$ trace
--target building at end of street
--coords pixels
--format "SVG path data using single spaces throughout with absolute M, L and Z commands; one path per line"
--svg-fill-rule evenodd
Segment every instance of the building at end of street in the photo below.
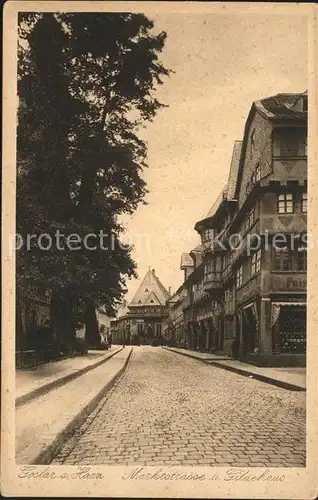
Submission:
M 164 343 L 164 332 L 167 328 L 168 324 L 168 309 L 167 302 L 170 297 L 169 293 L 156 275 L 155 270 L 149 268 L 136 293 L 133 299 L 129 304 L 124 302 L 118 312 L 116 320 L 111 321 L 111 332 L 113 343 L 118 344 L 138 344 L 159 345 Z

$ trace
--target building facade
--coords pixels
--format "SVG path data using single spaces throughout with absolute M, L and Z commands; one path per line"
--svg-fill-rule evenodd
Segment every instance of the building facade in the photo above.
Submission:
M 306 280 L 307 258 L 306 240 L 307 222 L 307 94 L 280 94 L 253 103 L 246 123 L 243 140 L 235 142 L 228 181 L 218 198 L 205 218 L 197 222 L 195 228 L 201 238 L 201 245 L 184 258 L 181 267 L 185 272 L 183 308 L 188 348 L 214 351 L 260 365 L 305 365 L 306 339 Z
M 113 343 L 118 344 L 141 344 L 158 345 L 164 343 L 163 334 L 168 325 L 168 307 L 167 302 L 170 297 L 168 292 L 157 277 L 154 269 L 149 269 L 130 304 L 125 303 L 123 307 L 118 312 L 117 319 L 111 322 L 111 331 Z
M 183 319 L 183 311 L 182 307 L 183 291 L 183 285 L 181 285 L 175 293 L 169 298 L 167 302 L 168 312 L 168 324 L 165 330 L 164 334 L 164 338 L 167 339 L 169 345 L 184 348 L 185 346 L 184 324 Z

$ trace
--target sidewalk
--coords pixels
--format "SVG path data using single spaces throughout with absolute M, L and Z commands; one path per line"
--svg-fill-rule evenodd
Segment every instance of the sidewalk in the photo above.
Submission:
M 48 393 L 34 399 L 16 409 L 16 464 L 48 464 L 75 430 L 82 425 L 87 417 L 94 409 L 102 398 L 124 372 L 129 360 L 132 349 L 127 346 L 106 362 Z
M 16 371 L 16 405 L 17 407 L 59 386 L 64 384 L 90 370 L 98 366 L 105 361 L 121 350 L 123 346 L 114 345 L 108 350 L 92 351 L 88 351 L 88 354 L 51 362 L 35 367 Z
M 249 377 L 290 390 L 302 391 L 306 391 L 306 368 L 295 367 L 285 368 L 280 368 L 258 367 L 233 359 L 208 353 L 202 353 L 179 348 L 166 348 L 172 351 L 202 361 L 210 365 L 216 366 L 236 373 L 245 376 Z

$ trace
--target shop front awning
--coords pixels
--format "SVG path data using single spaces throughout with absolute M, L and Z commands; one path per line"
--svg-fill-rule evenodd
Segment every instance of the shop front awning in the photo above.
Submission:
M 274 304 L 278 306 L 289 306 L 293 307 L 298 306 L 302 307 L 306 306 L 307 303 L 305 302 L 287 302 L 277 301 L 273 301 L 272 304 Z
M 277 301 L 273 301 L 272 304 L 271 325 L 272 326 L 274 326 L 278 320 L 278 319 L 280 315 L 281 307 L 293 307 L 291 308 L 298 307 L 306 307 L 306 302 L 297 302 Z

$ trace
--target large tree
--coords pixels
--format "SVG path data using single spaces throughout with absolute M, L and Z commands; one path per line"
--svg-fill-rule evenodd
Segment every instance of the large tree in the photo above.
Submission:
M 146 165 L 146 145 L 138 136 L 138 127 L 146 121 L 152 120 L 162 105 L 154 96 L 155 88 L 169 72 L 159 61 L 158 55 L 164 47 L 165 33 L 153 34 L 153 23 L 141 14 L 82 14 L 62 14 L 22 15 L 20 19 L 19 89 L 18 166 L 17 228 L 21 235 L 46 233 L 53 234 L 58 230 L 65 235 L 78 234 L 83 238 L 87 234 L 101 231 L 121 237 L 122 228 L 118 222 L 118 216 L 124 213 L 132 213 L 143 200 L 147 191 L 141 175 Z M 95 313 L 95 306 L 105 305 L 111 310 L 125 292 L 125 278 L 134 276 L 136 266 L 127 250 L 118 245 L 111 251 L 104 251 L 98 246 L 94 251 L 81 247 L 78 251 L 60 250 L 55 247 L 42 252 L 35 244 L 30 249 L 22 248 L 18 254 L 17 265 L 19 282 L 24 287 L 51 288 L 51 319 L 56 337 L 62 340 L 75 333 L 76 322 L 86 322 L 88 335 L 92 343 L 99 338 Z

